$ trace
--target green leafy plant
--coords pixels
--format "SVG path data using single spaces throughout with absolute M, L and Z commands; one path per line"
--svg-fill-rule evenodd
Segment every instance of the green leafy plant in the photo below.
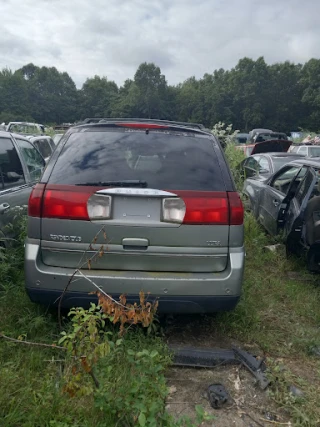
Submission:
M 226 157 L 231 171 L 238 191 L 242 190 L 244 178 L 239 166 L 245 158 L 243 151 L 235 148 L 236 136 L 239 131 L 237 130 L 233 130 L 232 124 L 227 125 L 222 122 L 218 122 L 212 130 L 213 134 L 218 137 L 224 148 Z

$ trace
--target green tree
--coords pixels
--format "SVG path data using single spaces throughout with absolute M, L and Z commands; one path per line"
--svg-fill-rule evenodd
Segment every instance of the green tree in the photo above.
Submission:
M 45 123 L 52 122 L 59 123 L 63 121 L 72 121 L 76 118 L 77 98 L 78 96 L 75 84 L 69 75 L 65 72 L 60 72 L 54 67 L 49 68 L 44 66 L 40 68 L 32 64 L 20 68 L 19 72 L 23 77 L 27 86 L 28 96 L 28 100 L 32 117 L 37 121 Z
M 105 77 L 100 77 L 96 75 L 92 78 L 87 79 L 83 85 L 79 95 L 80 100 L 79 103 L 79 109 L 81 118 L 90 117 L 110 117 L 112 114 L 114 105 L 118 97 L 119 89 L 115 82 L 109 80 Z
M 302 90 L 302 105 L 306 108 L 305 115 L 306 119 L 304 122 L 304 127 L 305 127 L 312 131 L 320 131 L 320 59 L 311 59 L 302 67 L 301 72 L 301 76 L 300 83 Z
M 28 99 L 28 88 L 23 76 L 19 71 L 13 73 L 10 69 L 4 68 L 0 73 L 0 121 L 10 121 L 13 117 L 18 120 L 25 120 L 30 118 L 29 104 Z
M 159 67 L 152 63 L 142 63 L 137 70 L 134 77 L 134 87 L 131 87 L 131 91 L 134 93 L 136 106 L 140 116 L 148 118 L 159 118 L 157 119 L 166 118 L 170 114 L 167 107 L 166 103 L 168 100 L 168 89 L 166 80 L 164 75 L 162 75 Z

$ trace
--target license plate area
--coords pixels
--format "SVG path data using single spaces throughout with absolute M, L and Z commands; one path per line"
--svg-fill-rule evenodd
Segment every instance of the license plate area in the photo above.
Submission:
M 114 196 L 113 200 L 113 204 L 112 221 L 135 225 L 159 224 L 161 221 L 161 212 L 162 202 L 161 198 L 153 198 L 130 196 L 131 197 L 118 196 Z

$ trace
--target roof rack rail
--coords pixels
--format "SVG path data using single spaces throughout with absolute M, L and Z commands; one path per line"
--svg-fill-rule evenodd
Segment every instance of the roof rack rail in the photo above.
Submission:
M 129 123 L 133 121 L 135 122 L 150 123 L 157 123 L 165 125 L 165 124 L 170 125 L 174 125 L 186 127 L 193 128 L 205 131 L 207 130 L 204 125 L 196 123 L 182 122 L 177 121 L 161 120 L 157 119 L 135 118 L 104 118 L 100 117 L 102 118 L 87 118 L 82 121 L 79 122 L 78 125 L 83 124 L 99 123 L 118 122 L 127 122 Z

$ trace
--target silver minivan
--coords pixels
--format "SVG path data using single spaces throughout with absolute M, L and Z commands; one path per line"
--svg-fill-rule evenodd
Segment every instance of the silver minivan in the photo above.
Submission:
M 159 300 L 159 311 L 165 313 L 207 313 L 234 309 L 241 294 L 244 266 L 243 206 L 236 190 L 220 144 L 214 136 L 202 128 L 173 122 L 137 119 L 108 119 L 73 127 L 64 135 L 49 161 L 41 180 L 34 188 L 29 200 L 28 227 L 25 256 L 26 290 L 32 301 L 47 305 L 55 305 L 72 276 L 73 278 L 62 300 L 62 307 L 87 306 L 98 297 L 93 293 L 99 287 L 114 298 L 126 293 L 128 302 L 138 301 L 140 290 Z M 93 256 L 104 247 L 102 256 Z M 94 257 L 92 263 L 85 261 Z

